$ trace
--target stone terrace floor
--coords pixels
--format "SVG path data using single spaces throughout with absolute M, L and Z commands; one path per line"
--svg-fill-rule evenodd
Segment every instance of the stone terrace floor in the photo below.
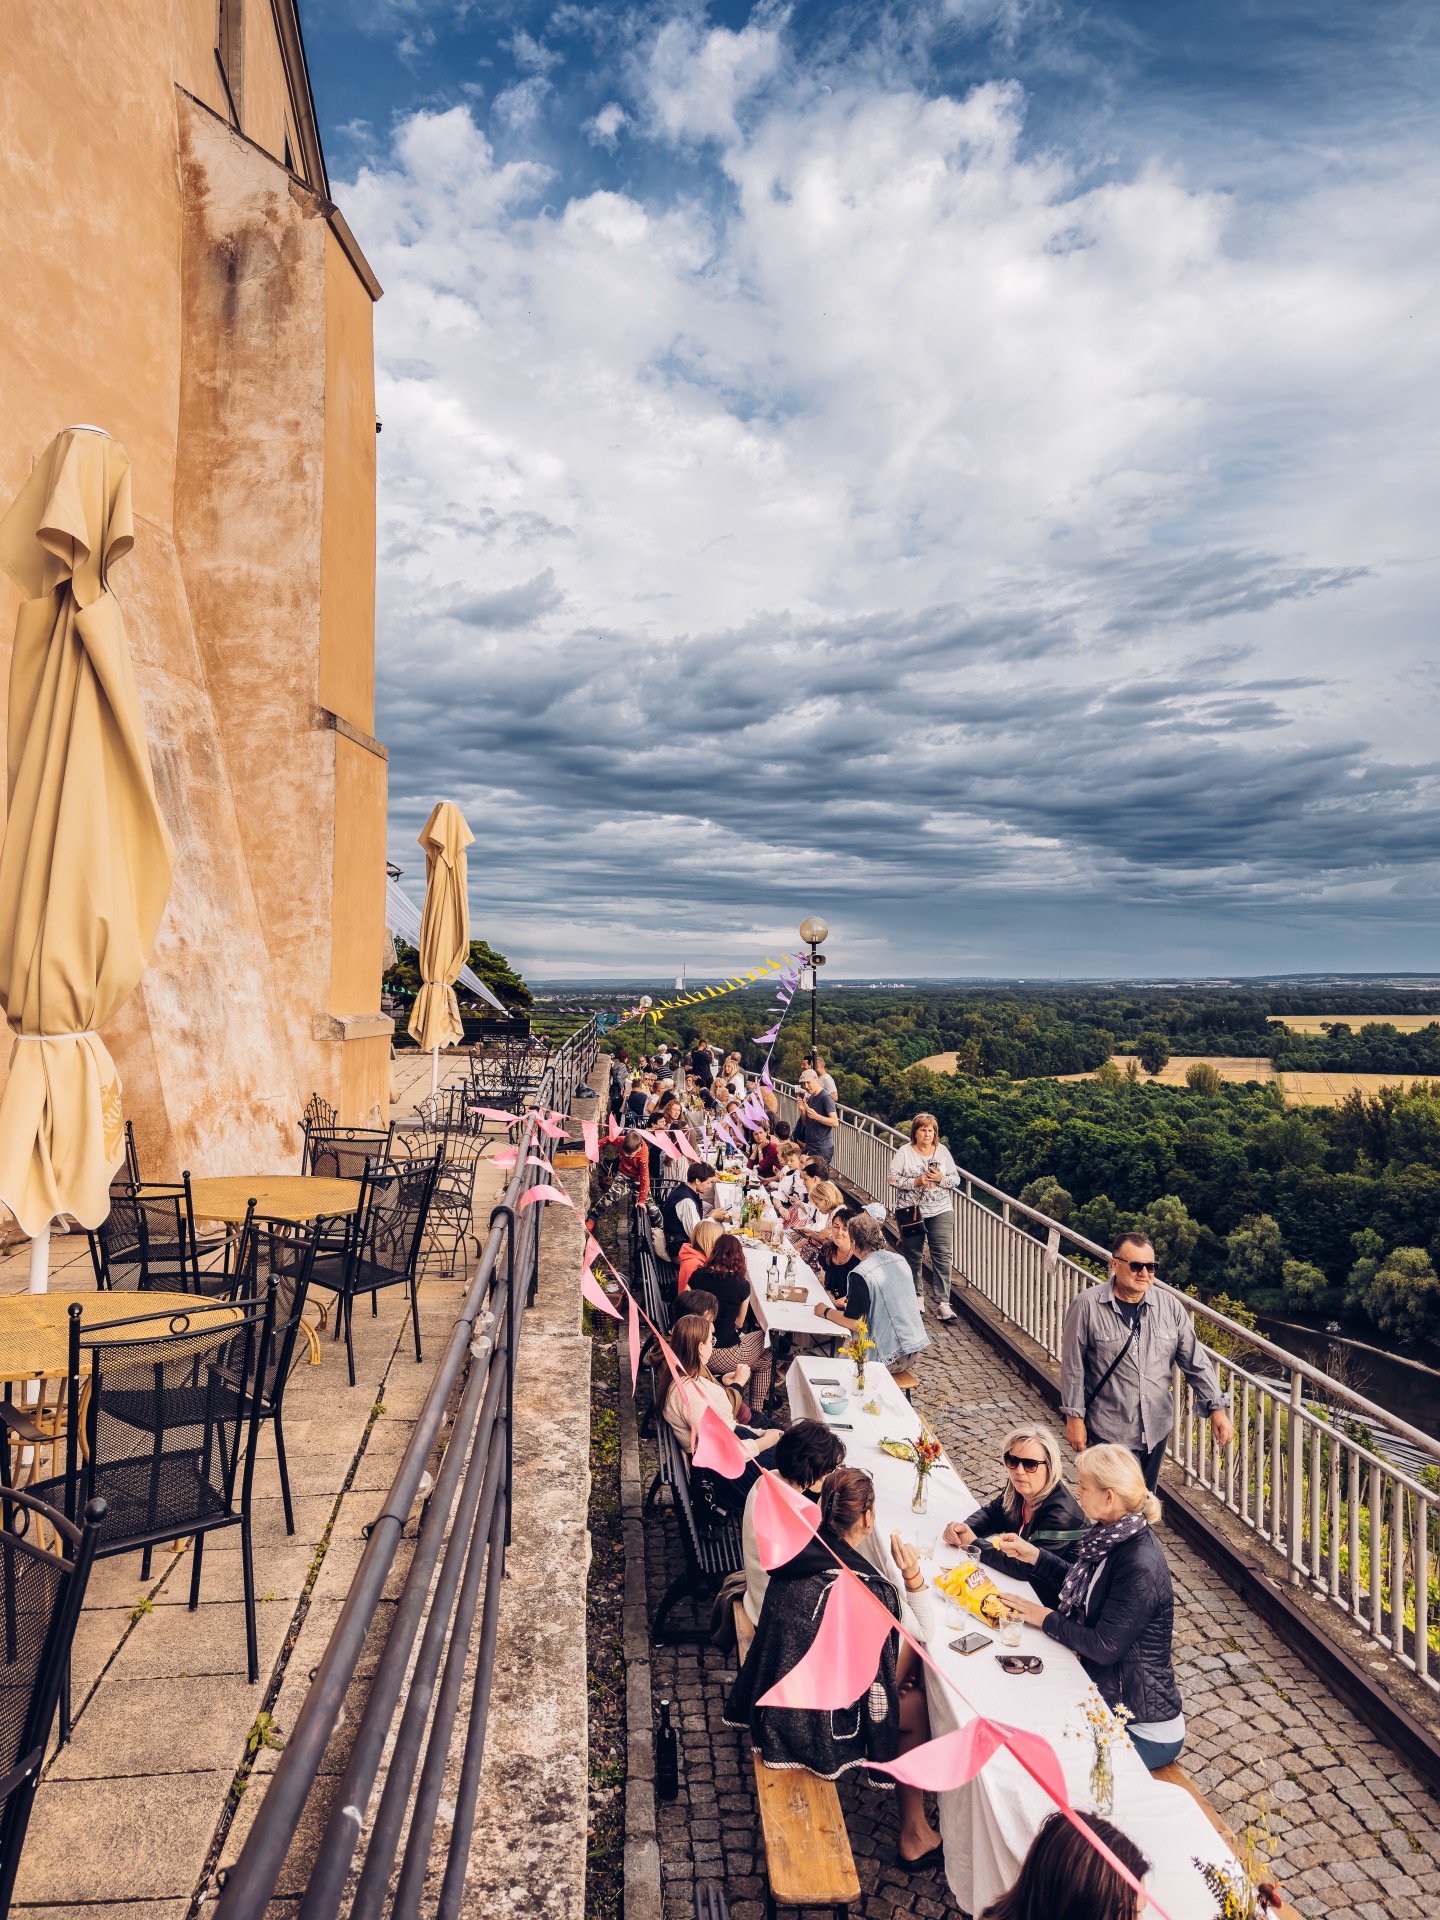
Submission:
M 1289 1898 L 1308 1920 L 1430 1920 L 1440 1915 L 1440 1804 L 1186 1545 L 1161 1525 L 1177 1593 L 1175 1661 L 1187 1712 L 1188 1738 L 1182 1764 L 1237 1834 L 1268 1816 L 1271 1839 L 1265 1849 Z M 666 1920 L 693 1920 L 696 1878 L 723 1883 L 734 1920 L 763 1920 L 764 1872 L 746 1736 L 721 1725 L 721 1709 L 734 1669 L 733 1656 L 690 1645 L 652 1650 L 652 1691 L 677 1703 L 682 1762 L 681 1797 L 658 1808 Z M 1054 1424 L 1047 1405 L 961 1319 L 944 1326 L 930 1318 L 931 1348 L 916 1367 L 921 1383 L 915 1394 L 971 1488 L 988 1493 L 996 1482 L 999 1440 L 1021 1417 Z M 896 1869 L 892 1796 L 862 1786 L 850 1775 L 839 1787 L 860 1879 L 864 1920 L 957 1911 L 941 1870 L 909 1875 Z M 673 1523 L 661 1513 L 646 1527 L 647 1587 L 652 1609 L 683 1564 Z M 645 1485 L 655 1469 L 654 1448 L 641 1442 Z
M 357 1386 L 349 1388 L 343 1346 L 321 1333 L 321 1365 L 299 1364 L 288 1385 L 285 1425 L 297 1533 L 285 1535 L 272 1435 L 266 1428 L 257 1465 L 254 1530 L 261 1679 L 247 1683 L 238 1531 L 213 1534 L 206 1545 L 200 1609 L 188 1612 L 189 1551 L 156 1550 L 149 1582 L 141 1584 L 139 1554 L 98 1562 L 74 1648 L 74 1733 L 70 1745 L 47 1762 L 22 1860 L 14 1907 L 29 1920 L 57 1920 L 62 1913 L 97 1920 L 181 1920 L 213 1899 L 216 1847 L 237 1803 L 232 1789 L 261 1712 L 273 1704 L 278 1739 L 333 1626 L 363 1547 L 362 1530 L 394 1476 L 473 1267 L 473 1245 L 450 1279 L 429 1259 L 419 1294 L 424 1364 L 414 1363 L 408 1304 L 397 1291 L 380 1299 L 378 1319 L 361 1303 L 354 1314 Z M 52 1242 L 52 1289 L 89 1291 L 94 1285 L 86 1237 L 78 1233 Z M 411 1055 L 396 1060 L 397 1117 L 429 1090 L 430 1059 Z M 25 1290 L 29 1256 L 23 1247 L 0 1262 L 0 1295 Z M 483 1225 L 502 1176 L 482 1160 L 474 1216 Z M 256 1771 L 273 1764 L 273 1753 L 261 1752 Z M 441 1078 L 458 1077 L 449 1061 Z

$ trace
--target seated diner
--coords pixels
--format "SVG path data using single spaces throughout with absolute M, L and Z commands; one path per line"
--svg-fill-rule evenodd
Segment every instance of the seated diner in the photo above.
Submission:
M 893 1370 L 910 1364 L 930 1346 L 908 1263 L 886 1245 L 882 1223 L 868 1212 L 860 1212 L 849 1224 L 849 1241 L 860 1259 L 848 1276 L 846 1305 L 843 1310 L 832 1304 L 816 1304 L 816 1316 L 853 1332 L 863 1318 L 882 1364 Z
M 998 1551 L 992 1541 L 1001 1533 L 1016 1533 L 1034 1546 L 1047 1548 L 1052 1556 L 1068 1564 L 1073 1560 L 1076 1546 L 1089 1528 L 1088 1518 L 1061 1480 L 1061 1457 L 1058 1442 L 1047 1427 L 1023 1426 L 1013 1429 L 1003 1441 L 1002 1458 L 1006 1481 L 1000 1492 L 961 1522 L 951 1522 L 943 1531 L 946 1544 L 975 1549 L 984 1566 L 1032 1583 L 1052 1606 L 1060 1593 L 1058 1583 L 1047 1593 L 1048 1582 L 1038 1567 Z

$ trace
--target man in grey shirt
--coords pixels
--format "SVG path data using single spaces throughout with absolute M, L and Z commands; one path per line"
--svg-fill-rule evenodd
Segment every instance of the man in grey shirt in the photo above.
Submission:
M 1125 1234 L 1115 1244 L 1110 1262 L 1111 1281 L 1080 1293 L 1067 1312 L 1062 1338 L 1061 1407 L 1066 1420 L 1066 1438 L 1077 1452 L 1100 1441 L 1125 1446 L 1138 1456 L 1148 1488 L 1154 1491 L 1173 1421 L 1172 1370 L 1177 1364 L 1193 1386 L 1202 1413 L 1209 1416 L 1216 1443 L 1223 1448 L 1233 1438 L 1233 1427 L 1211 1358 L 1196 1339 L 1194 1318 L 1168 1289 L 1152 1294 L 1157 1271 L 1153 1246 L 1140 1234 Z

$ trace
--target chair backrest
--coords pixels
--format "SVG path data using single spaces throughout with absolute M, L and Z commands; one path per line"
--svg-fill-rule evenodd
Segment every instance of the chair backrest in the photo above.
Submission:
M 274 1290 L 273 1316 L 260 1385 L 262 1412 L 271 1411 L 290 1372 L 318 1244 L 328 1232 L 342 1232 L 349 1223 L 344 1217 L 322 1218 L 303 1225 L 254 1219 L 253 1201 L 239 1240 L 230 1298 L 263 1307 L 270 1287 Z
M 350 1127 L 313 1127 L 307 1122 L 304 1127 L 305 1141 L 304 1172 L 313 1176 L 350 1179 L 362 1178 L 367 1161 L 388 1157 L 392 1129 L 381 1130 Z
M 248 1388 L 266 1359 L 274 1296 L 262 1303 L 246 1300 L 200 1304 L 185 1313 L 134 1317 L 85 1332 L 80 1303 L 70 1308 L 70 1384 L 66 1441 L 66 1514 L 72 1521 L 85 1502 L 98 1497 L 108 1503 L 100 1538 L 105 1551 L 122 1541 L 143 1544 L 192 1532 L 235 1513 L 236 1473 L 243 1456 L 249 1476 L 260 1407 Z M 83 1356 L 89 1360 L 89 1394 L 82 1396 Z
M 127 1186 L 117 1192 L 112 1184 L 109 1216 L 95 1231 L 97 1284 L 117 1290 L 148 1289 L 191 1291 L 194 1285 L 194 1235 L 188 1188 L 182 1186 Z
M 414 1278 L 431 1198 L 442 1162 L 439 1151 L 430 1160 L 395 1163 L 383 1169 L 373 1169 L 371 1193 L 353 1242 L 353 1256 L 372 1281 L 381 1276 L 397 1281 Z
M 0 1492 L 0 1714 L 0 1916 L 8 1911 L 38 1777 L 93 1559 L 103 1512 L 87 1515 L 83 1529 L 75 1527 L 34 1497 L 5 1488 Z M 31 1537 L 39 1517 L 57 1538 L 61 1552 L 44 1549 Z
M 313 1092 L 304 1110 L 303 1124 L 321 1130 L 333 1128 L 337 1120 L 337 1110 L 317 1092 Z

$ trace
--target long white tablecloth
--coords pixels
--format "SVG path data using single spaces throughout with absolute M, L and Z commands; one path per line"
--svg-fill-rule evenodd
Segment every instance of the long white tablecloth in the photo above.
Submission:
M 820 1281 L 798 1255 L 787 1263 L 790 1248 L 773 1249 L 756 1241 L 742 1238 L 756 1324 L 768 1332 L 803 1333 L 825 1339 L 837 1340 L 846 1337 L 847 1329 L 821 1319 L 815 1311 L 817 1304 L 828 1303 L 829 1297 Z M 781 1279 L 806 1287 L 805 1301 L 770 1301 L 765 1297 L 772 1258 L 776 1258 Z
M 983 1623 L 946 1626 L 944 1595 L 931 1591 L 936 1633 L 928 1650 L 964 1699 L 927 1670 L 926 1681 L 932 1734 L 939 1737 L 978 1713 L 1046 1736 L 1060 1759 L 1072 1805 L 1083 1812 L 1091 1806 L 1089 1779 L 1093 1750 L 1082 1712 L 1090 1681 L 1074 1654 L 1036 1629 L 1024 1626 L 1019 1652 L 1042 1656 L 1043 1674 L 1007 1676 L 998 1665 L 999 1641 L 968 1658 L 952 1651 L 949 1642 Z M 922 1429 L 919 1416 L 878 1362 L 867 1365 L 865 1394 L 854 1395 L 852 1363 L 821 1356 L 798 1358 L 787 1377 L 791 1416 L 824 1419 L 812 1379 L 839 1377 L 851 1403 L 831 1424 L 845 1441 L 847 1463 L 867 1470 L 876 1487 L 876 1529 L 887 1542 L 892 1530 L 911 1540 L 933 1526 L 937 1543 L 948 1521 L 965 1519 L 981 1503 L 948 1463 L 932 1471 L 927 1514 L 913 1515 L 914 1467 L 879 1450 L 880 1439 L 914 1439 Z M 1013 1884 L 1033 1837 L 1054 1806 L 1008 1752 L 1000 1750 L 971 1782 L 938 1798 L 947 1880 L 962 1910 L 977 1915 Z M 1153 1779 L 1133 1749 L 1126 1744 L 1114 1753 L 1115 1790 L 1113 1822 L 1142 1848 L 1153 1864 L 1145 1885 L 1171 1920 L 1214 1920 L 1215 1902 L 1192 1864 L 1194 1857 L 1238 1871 L 1231 1853 L 1188 1792 Z M 965 1557 L 957 1549 L 939 1547 L 923 1569 L 930 1580 Z M 1029 1585 L 992 1572 L 997 1588 L 1035 1597 Z M 864 1402 L 879 1403 L 878 1417 L 863 1412 Z

